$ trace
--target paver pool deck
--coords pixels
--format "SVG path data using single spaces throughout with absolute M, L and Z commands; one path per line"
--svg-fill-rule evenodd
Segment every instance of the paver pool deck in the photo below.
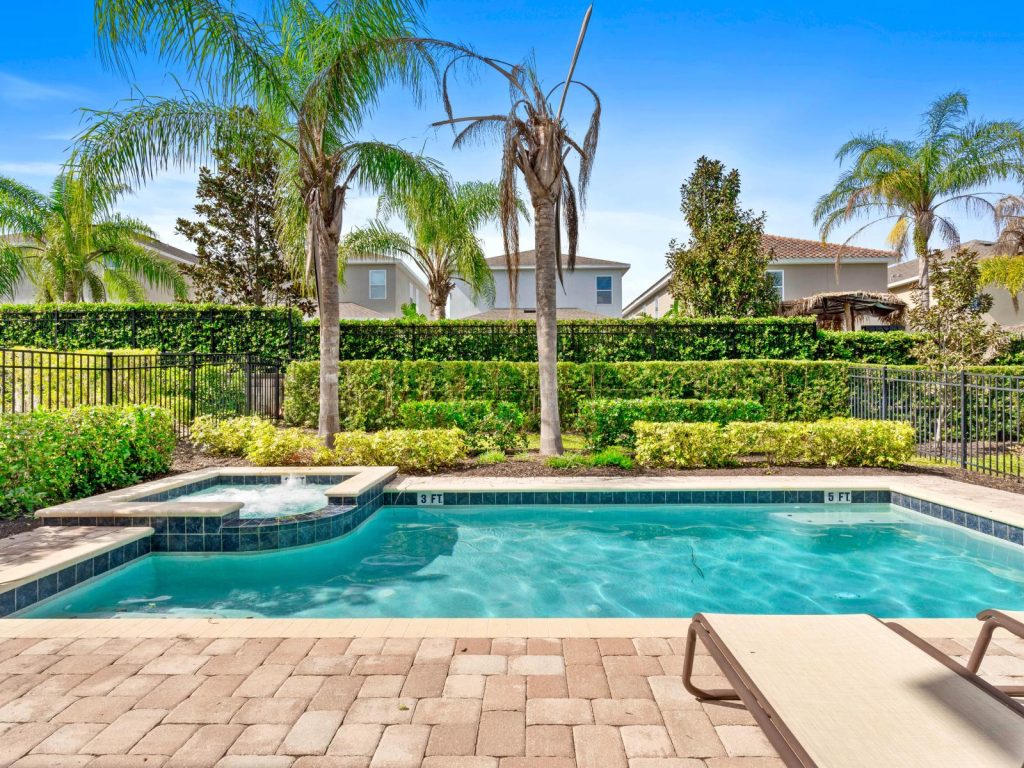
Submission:
M 210 619 L 34 620 L 0 620 L 0 765 L 41 768 L 77 767 L 370 768 L 773 768 L 782 765 L 747 711 L 732 703 L 699 703 L 684 691 L 680 678 L 686 621 L 460 620 L 455 621 Z M 974 620 L 908 620 L 903 623 L 954 657 L 965 659 L 980 625 Z M 982 672 L 993 682 L 1024 684 L 1024 642 L 998 634 Z M 697 657 L 698 684 L 725 686 L 709 656 Z M 630 636 L 642 624 L 661 636 Z M 533 634 L 555 628 L 555 637 Z

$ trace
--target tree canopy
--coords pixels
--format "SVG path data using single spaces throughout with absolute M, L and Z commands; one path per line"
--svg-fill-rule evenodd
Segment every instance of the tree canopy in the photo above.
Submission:
M 697 317 L 718 316 L 750 317 L 771 315 L 776 312 L 780 298 L 766 270 L 771 256 L 762 250 L 765 217 L 739 207 L 740 175 L 736 168 L 726 172 L 724 163 L 701 156 L 694 171 L 681 188 L 681 209 L 690 231 L 689 241 L 683 246 L 673 239 L 667 258 L 671 275 L 669 289 L 680 315 Z

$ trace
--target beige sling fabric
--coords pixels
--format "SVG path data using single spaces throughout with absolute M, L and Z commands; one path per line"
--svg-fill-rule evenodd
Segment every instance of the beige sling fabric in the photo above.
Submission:
M 756 616 L 704 614 L 707 622 L 814 761 L 822 768 L 1020 768 L 1024 762 L 1024 718 L 869 616 Z

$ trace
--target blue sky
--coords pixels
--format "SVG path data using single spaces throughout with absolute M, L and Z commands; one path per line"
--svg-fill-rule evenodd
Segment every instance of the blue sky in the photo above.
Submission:
M 744 205 L 767 213 L 767 232 L 815 238 L 810 212 L 816 198 L 830 187 L 839 171 L 833 151 L 854 133 L 874 130 L 909 137 L 917 130 L 919 115 L 936 96 L 960 88 L 969 94 L 973 117 L 1024 119 L 1024 78 L 1019 77 L 1024 40 L 1024 6 L 1001 5 L 999 18 L 972 4 L 898 3 L 784 3 L 598 0 L 577 75 L 600 92 L 605 114 L 581 246 L 582 254 L 631 262 L 625 289 L 627 301 L 663 273 L 667 241 L 687 235 L 678 210 L 680 184 L 703 153 L 742 171 Z M 0 53 L 0 172 L 44 189 L 58 168 L 79 125 L 79 107 L 108 108 L 132 94 L 132 84 L 103 69 L 95 53 L 90 0 L 53 0 L 44 4 L 5 4 L 5 43 Z M 519 0 L 500 2 L 430 1 L 425 19 L 431 34 L 473 44 L 479 51 L 516 60 L 535 49 L 541 74 L 553 84 L 563 76 L 586 4 Z M 437 100 L 417 107 L 405 93 L 388 93 L 366 135 L 425 150 L 445 163 L 459 180 L 496 178 L 497 150 L 491 146 L 453 152 L 450 133 L 429 128 L 443 113 Z M 187 248 L 189 243 L 173 233 L 175 217 L 192 213 L 194 173 L 170 174 L 125 200 L 121 208 L 148 221 L 165 240 Z M 508 102 L 500 83 L 486 77 L 457 84 L 455 110 L 500 109 Z M 175 84 L 161 66 L 149 61 L 138 68 L 138 87 L 148 95 L 171 94 Z M 356 224 L 372 215 L 375 201 L 365 196 L 351 202 L 345 223 Z M 960 217 L 963 237 L 992 237 L 991 223 Z M 581 97 L 570 107 L 569 119 L 584 120 L 587 101 Z M 858 240 L 863 245 L 883 245 L 881 227 Z M 501 250 L 496 231 L 483 232 L 491 253 Z M 1020 186 L 1004 185 L 1000 191 L 1020 192 Z

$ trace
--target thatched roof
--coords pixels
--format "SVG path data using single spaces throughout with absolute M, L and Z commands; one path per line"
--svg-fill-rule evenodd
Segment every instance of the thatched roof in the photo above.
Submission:
M 821 293 L 786 302 L 783 307 L 783 314 L 787 316 L 828 315 L 840 315 L 844 313 L 848 304 L 854 312 L 870 311 L 877 314 L 883 314 L 886 321 L 893 324 L 902 322 L 907 306 L 906 302 L 897 295 L 886 292 L 854 291 L 838 291 Z

